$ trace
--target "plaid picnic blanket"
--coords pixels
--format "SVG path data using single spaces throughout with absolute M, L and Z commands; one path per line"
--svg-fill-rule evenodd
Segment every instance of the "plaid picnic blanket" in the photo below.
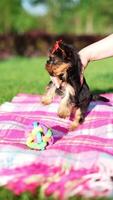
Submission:
M 113 196 L 113 94 L 105 94 L 105 96 L 110 99 L 110 103 L 98 102 L 91 102 L 88 109 L 84 123 L 79 126 L 75 131 L 69 132 L 68 130 L 70 123 L 70 119 L 60 119 L 56 113 L 57 113 L 59 98 L 56 98 L 52 104 L 46 106 L 42 105 L 40 100 L 41 95 L 19 94 L 13 98 L 11 102 L 6 102 L 0 106 L 0 186 L 4 186 L 12 190 L 14 193 L 19 194 L 26 190 L 30 191 L 34 191 L 36 187 L 41 187 L 41 193 L 46 196 L 52 195 L 58 199 L 67 199 L 72 196 L 77 195 L 81 195 L 89 197 L 108 196 L 108 197 Z M 37 121 L 51 127 L 53 131 L 54 144 L 50 145 L 46 150 L 42 151 L 31 150 L 26 145 L 27 134 L 26 131 L 28 126 L 35 121 Z

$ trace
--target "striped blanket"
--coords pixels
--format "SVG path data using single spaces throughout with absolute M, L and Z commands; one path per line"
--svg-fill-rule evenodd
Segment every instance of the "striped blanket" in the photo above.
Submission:
M 41 195 L 48 196 L 52 195 L 58 199 L 67 199 L 75 195 L 82 195 L 88 197 L 113 196 L 113 94 L 107 94 L 103 95 L 110 99 L 110 103 L 98 102 L 91 102 L 88 109 L 84 123 L 78 127 L 75 131 L 69 133 L 68 129 L 71 121 L 69 118 L 65 119 L 60 119 L 56 114 L 58 107 L 59 98 L 57 97 L 51 105 L 44 106 L 40 102 L 41 96 L 37 95 L 23 94 L 19 94 L 13 98 L 11 102 L 6 102 L 0 106 L 0 181 L 0 185 L 11 189 L 14 193 L 19 194 L 27 190 L 34 191 L 37 187 L 41 187 Z M 30 125 L 35 121 L 37 121 L 51 127 L 53 131 L 54 143 L 48 146 L 46 150 L 38 151 L 29 149 L 26 145 L 26 140 L 28 136 L 26 131 L 29 125 Z

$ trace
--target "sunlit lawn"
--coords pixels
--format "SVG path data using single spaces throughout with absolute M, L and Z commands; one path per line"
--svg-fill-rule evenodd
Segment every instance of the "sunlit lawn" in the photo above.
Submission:
M 45 67 L 46 57 L 32 58 L 15 57 L 4 61 L 0 61 L 0 103 L 2 103 L 5 101 L 10 101 L 14 95 L 15 96 L 18 93 L 25 93 L 42 94 L 47 83 L 48 83 L 49 77 L 44 67 Z M 85 72 L 88 84 L 92 90 L 92 91 L 100 93 L 107 92 L 113 92 L 113 58 L 109 58 L 109 59 L 94 62 L 90 64 L 87 68 Z
M 113 92 L 113 58 L 108 58 L 110 59 L 99 60 L 101 61 L 95 61 L 90 64 L 89 65 L 86 70 L 86 77 L 89 85 L 93 92 L 98 93 L 100 93 Z
M 44 69 L 46 58 L 26 58 L 16 57 L 8 60 L 2 61 L 0 63 L 0 103 L 1 103 L 7 100 L 11 100 L 12 97 L 18 93 L 42 93 L 44 89 L 44 87 L 48 81 L 49 80 L 49 76 L 48 75 Z
M 6 101 L 10 101 L 13 97 L 14 96 L 19 93 L 25 93 L 42 94 L 44 91 L 44 89 L 49 80 L 49 77 L 47 73 L 44 68 L 46 60 L 46 57 L 34 58 L 27 58 L 15 57 L 4 61 L 0 61 L 0 103 L 2 103 Z M 94 62 L 88 66 L 85 72 L 88 84 L 89 84 L 93 92 L 103 93 L 106 92 L 113 92 L 113 59 L 111 58 L 109 59 Z M 38 199 L 42 199 L 38 196 L 38 192 L 34 198 L 31 194 L 26 193 L 17 197 L 11 193 L 1 188 L 0 191 L 0 199 L 17 200 L 25 200 Z M 77 200 L 84 200 L 84 198 L 74 197 L 70 199 Z M 104 198 L 100 198 L 101 200 Z

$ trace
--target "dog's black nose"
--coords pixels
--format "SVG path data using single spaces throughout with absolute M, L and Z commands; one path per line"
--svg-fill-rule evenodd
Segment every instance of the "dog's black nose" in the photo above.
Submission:
M 47 64 L 50 64 L 50 60 L 47 60 Z

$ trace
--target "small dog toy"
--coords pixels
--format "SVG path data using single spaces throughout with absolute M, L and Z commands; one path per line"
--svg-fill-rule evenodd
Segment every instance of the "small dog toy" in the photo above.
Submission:
M 29 148 L 38 150 L 42 150 L 46 149 L 47 146 L 53 143 L 53 135 L 52 130 L 44 125 L 41 124 L 37 122 L 34 122 L 32 127 L 30 129 L 32 130 L 28 131 L 29 133 L 29 135 L 27 139 L 26 144 Z

